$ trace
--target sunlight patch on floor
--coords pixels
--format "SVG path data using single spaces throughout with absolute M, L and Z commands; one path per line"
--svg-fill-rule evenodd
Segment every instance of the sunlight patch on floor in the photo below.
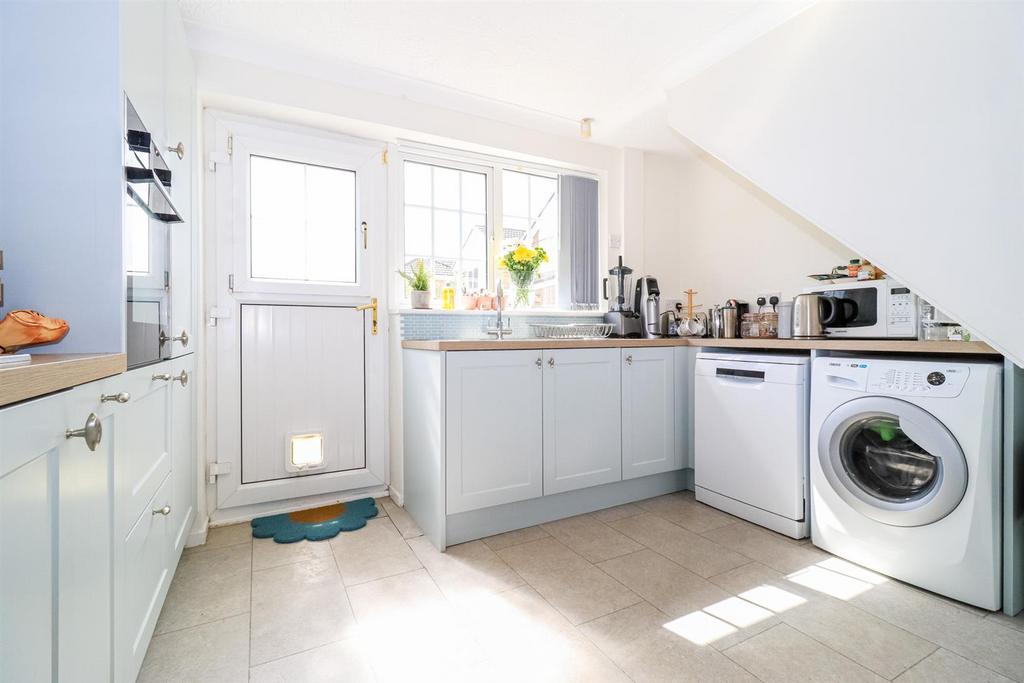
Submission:
M 703 611 L 697 611 L 663 624 L 664 628 L 676 634 L 697 645 L 707 645 L 719 639 L 736 632 L 737 629 L 728 623 Z
M 704 608 L 704 611 L 737 627 L 744 628 L 769 618 L 773 616 L 773 612 L 738 597 L 732 597 Z
M 789 575 L 787 579 L 792 582 L 830 596 L 843 600 L 849 600 L 871 589 L 873 584 L 817 566 L 812 566 Z

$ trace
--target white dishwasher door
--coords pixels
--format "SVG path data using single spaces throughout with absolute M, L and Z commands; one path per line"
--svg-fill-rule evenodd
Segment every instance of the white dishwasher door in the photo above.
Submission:
M 781 356 L 736 356 L 700 353 L 696 362 L 694 430 L 695 456 L 694 469 L 696 486 L 744 504 L 793 520 L 803 520 L 807 465 L 809 360 L 805 357 Z

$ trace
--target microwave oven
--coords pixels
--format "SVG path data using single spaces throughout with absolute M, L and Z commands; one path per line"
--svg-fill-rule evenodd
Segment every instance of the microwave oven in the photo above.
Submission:
M 831 338 L 917 339 L 919 326 L 919 309 L 918 298 L 906 287 L 890 279 L 841 282 L 811 287 L 804 291 L 835 299 L 837 313 L 833 320 L 825 325 L 825 334 Z

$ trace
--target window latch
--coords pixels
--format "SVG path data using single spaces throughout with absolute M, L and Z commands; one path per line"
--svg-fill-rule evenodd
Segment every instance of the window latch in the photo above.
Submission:
M 368 225 L 366 221 L 362 221 L 361 224 L 361 229 L 363 242 L 363 246 L 364 250 L 368 248 Z

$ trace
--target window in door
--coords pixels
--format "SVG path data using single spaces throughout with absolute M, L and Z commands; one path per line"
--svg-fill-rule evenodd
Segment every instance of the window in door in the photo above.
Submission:
M 249 250 L 251 278 L 256 279 L 345 285 L 357 283 L 357 248 L 359 233 L 356 215 L 356 175 L 354 171 L 255 155 L 249 157 L 250 185 Z
M 411 274 L 421 260 L 432 275 L 433 298 L 440 298 L 441 289 L 449 283 L 461 292 L 473 292 L 487 287 L 487 177 L 485 173 L 405 160 L 404 168 L 405 255 L 401 268 Z

